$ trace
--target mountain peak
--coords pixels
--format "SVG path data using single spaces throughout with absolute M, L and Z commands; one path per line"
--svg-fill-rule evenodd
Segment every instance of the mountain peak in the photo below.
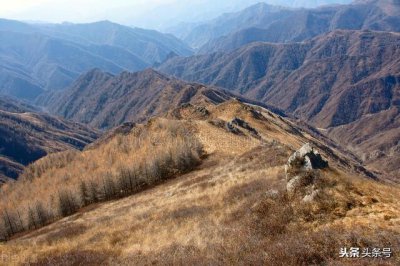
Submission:
M 119 74 L 119 75 L 115 77 L 119 80 L 123 81 L 134 80 L 147 80 L 158 79 L 166 81 L 170 81 L 170 78 L 163 74 L 157 71 L 152 68 L 145 68 L 147 69 L 141 71 L 135 72 L 124 71 Z
M 228 93 L 220 92 L 211 93 L 211 90 L 202 95 L 204 85 L 183 82 L 177 79 L 168 77 L 151 68 L 138 72 L 123 72 L 118 75 L 114 76 L 96 69 L 91 71 L 76 81 L 69 89 L 57 96 L 49 102 L 49 109 L 66 118 L 85 123 L 101 128 L 107 128 L 115 126 L 125 122 L 140 122 L 154 115 L 160 115 L 182 104 L 203 98 L 209 99 L 209 102 L 219 102 L 230 97 Z
M 102 21 L 91 22 L 93 23 L 79 24 L 74 24 L 77 25 L 84 25 L 100 27 L 107 27 L 124 28 L 130 28 L 126 26 L 125 26 L 109 20 L 100 20 Z
M 156 76 L 160 78 L 167 79 L 168 79 L 170 78 L 165 75 L 159 72 L 152 68 L 148 68 L 140 72 L 136 72 L 138 73 L 145 76 Z
M 95 68 L 81 75 L 79 79 L 78 77 L 78 81 L 81 79 L 89 80 L 93 80 L 98 79 L 101 77 L 111 77 L 115 76 L 111 74 L 105 71 L 104 71 L 99 68 Z

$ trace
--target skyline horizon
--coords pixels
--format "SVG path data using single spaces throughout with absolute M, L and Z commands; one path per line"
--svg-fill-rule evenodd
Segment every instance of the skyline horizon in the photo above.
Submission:
M 325 4 L 343 4 L 351 2 L 351 0 L 315 0 L 311 1 L 297 0 L 286 1 L 282 0 L 241 0 L 221 1 L 213 4 L 211 0 L 196 0 L 188 4 L 178 0 L 136 0 L 132 1 L 126 0 L 118 0 L 111 3 L 105 0 L 96 1 L 92 0 L 79 1 L 75 0 L 70 1 L 64 0 L 41 0 L 33 2 L 28 0 L 17 0 L 12 2 L 2 3 L 5 0 L 0 0 L 2 7 L 0 11 L 0 18 L 20 21 L 28 23 L 51 24 L 61 24 L 66 23 L 81 24 L 92 23 L 102 21 L 109 21 L 126 26 L 158 30 L 164 30 L 182 23 L 197 23 L 213 19 L 225 13 L 237 12 L 258 3 L 264 3 L 274 5 L 292 7 L 302 7 L 307 8 L 319 6 Z M 192 10 L 197 10 L 193 14 Z M 191 12 L 190 16 L 186 15 Z

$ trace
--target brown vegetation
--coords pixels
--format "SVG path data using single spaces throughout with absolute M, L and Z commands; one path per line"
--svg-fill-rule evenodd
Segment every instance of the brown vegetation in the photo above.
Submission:
M 2 254 L 16 254 L 19 261 L 8 263 L 17 265 L 32 262 L 42 265 L 96 264 L 107 265 L 210 265 L 375 265 L 395 265 L 399 263 L 400 206 L 398 201 L 399 189 L 364 177 L 352 170 L 358 167 L 354 161 L 303 131 L 290 122 L 266 111 L 233 101 L 209 109 L 209 120 L 152 119 L 147 125 L 136 125 L 129 134 L 116 134 L 73 156 L 68 163 L 45 164 L 46 160 L 55 160 L 49 157 L 38 162 L 32 168 L 44 163 L 43 171 L 27 171 L 26 178 L 16 189 L 9 187 L 5 191 L 19 206 L 36 201 L 23 184 L 28 181 L 33 193 L 49 199 L 54 195 L 54 206 L 44 210 L 61 212 L 58 199 L 63 198 L 63 210 L 69 214 L 75 203 L 82 207 L 85 203 L 99 202 L 79 210 L 74 214 L 31 232 L 16 236 L 0 247 Z M 315 187 L 321 192 L 309 203 L 286 196 L 285 165 L 289 156 L 306 142 L 313 142 L 323 157 L 329 161 L 329 168 L 316 171 Z M 352 246 L 363 247 L 392 247 L 395 257 L 388 259 L 339 259 L 339 248 Z M 173 152 L 173 170 L 165 171 L 175 178 L 160 182 L 160 175 L 153 175 L 168 158 L 168 150 Z M 246 122 L 247 127 L 234 124 L 243 134 L 238 135 L 220 124 L 231 123 L 236 117 Z M 201 153 L 199 146 L 207 155 L 200 165 L 183 163 L 189 154 L 193 154 L 196 162 Z M 13 215 L 14 227 L 26 223 L 24 210 L 20 210 L 21 222 L 18 213 L 11 213 L 7 207 L 8 215 Z M 130 196 L 131 181 L 142 180 L 144 189 Z M 112 192 L 121 193 L 128 196 L 117 200 Z M 218 119 L 222 122 L 215 125 L 209 122 Z M 36 218 L 36 209 L 32 205 L 32 212 Z M 249 128 L 259 132 L 256 137 Z M 151 177 L 148 185 L 145 176 Z M 57 188 L 62 188 L 62 197 Z M 45 208 L 49 203 L 43 202 Z
M 199 163 L 202 152 L 201 145 L 191 135 L 190 131 L 182 128 L 178 122 L 174 123 L 159 121 L 152 121 L 148 125 L 134 128 L 130 135 L 124 136 L 119 135 L 101 147 L 87 150 L 81 153 L 74 151 L 65 152 L 51 155 L 29 166 L 18 182 L 4 185 L 0 193 L 3 200 L 0 204 L 2 219 L 0 226 L 0 234 L 2 239 L 7 239 L 15 234 L 32 229 L 36 229 L 52 222 L 62 217 L 68 216 L 76 212 L 83 207 L 95 203 L 124 197 L 138 192 L 161 181 L 189 171 Z M 84 168 L 87 172 L 83 172 Z

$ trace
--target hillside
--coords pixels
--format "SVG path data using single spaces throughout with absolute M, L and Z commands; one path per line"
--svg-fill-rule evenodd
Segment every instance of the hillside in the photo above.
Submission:
M 37 26 L 49 35 L 85 43 L 86 42 L 101 45 L 116 47 L 126 50 L 142 60 L 149 66 L 157 62 L 161 62 L 172 52 L 178 55 L 187 56 L 192 54 L 191 48 L 175 37 L 169 34 L 165 34 L 152 30 L 137 28 L 133 28 L 121 25 L 108 21 L 102 21 L 98 22 L 85 24 L 74 24 L 70 23 L 56 24 L 45 24 Z
M 363 116 L 360 120 L 341 126 L 329 128 L 326 133 L 334 140 L 339 143 L 344 147 L 351 150 L 361 158 L 368 165 L 373 169 L 377 169 L 383 172 L 389 173 L 388 177 L 397 182 L 400 175 L 400 144 L 399 140 L 400 136 L 399 130 L 400 126 L 400 107 L 396 106 L 374 114 Z
M 16 179 L 25 166 L 43 157 L 49 153 L 53 153 L 70 149 L 82 149 L 88 144 L 92 142 L 99 137 L 99 132 L 82 125 L 57 118 L 39 112 L 33 107 L 5 97 L 1 97 L 0 103 L 0 181 L 4 181 L 9 178 Z
M 27 24 L 15 21 L 5 20 L 0 20 L 0 36 L 1 40 L 0 47 L 0 81 L 3 85 L 0 89 L 0 93 L 31 101 L 44 91 L 51 90 L 61 90 L 68 86 L 82 73 L 94 68 L 98 68 L 116 74 L 126 70 L 137 71 L 162 61 L 172 52 L 178 55 L 186 56 L 191 54 L 190 48 L 172 36 L 163 34 L 153 31 L 135 28 L 131 28 L 108 22 L 100 22 L 88 24 Z
M 159 71 L 190 81 L 195 81 L 222 87 L 282 109 L 322 129 L 334 128 L 353 123 L 353 126 L 362 128 L 364 123 L 374 124 L 369 133 L 363 130 L 353 130 L 351 136 L 353 140 L 348 142 L 348 147 L 358 152 L 364 158 L 374 158 L 374 153 L 385 154 L 393 154 L 394 159 L 399 157 L 396 150 L 392 153 L 388 151 L 396 145 L 400 132 L 395 126 L 396 121 L 391 119 L 381 120 L 379 113 L 389 111 L 395 115 L 399 105 L 399 98 L 400 52 L 399 47 L 400 35 L 396 33 L 365 31 L 335 31 L 306 42 L 289 44 L 255 43 L 226 54 L 221 53 L 185 58 L 172 58 L 159 67 Z M 381 164 L 373 163 L 381 171 L 388 170 L 386 163 Z M 391 177 L 396 178 L 396 171 L 388 171 Z M 350 133 L 343 130 L 333 130 L 345 135 Z M 367 145 L 369 141 L 375 142 L 379 145 Z M 338 140 L 342 134 L 335 133 Z M 366 148 L 360 150 L 360 144 Z
M 117 76 L 95 69 L 83 75 L 69 88 L 63 92 L 54 94 L 50 97 L 45 96 L 43 100 L 39 98 L 39 103 L 45 106 L 51 112 L 67 119 L 86 124 L 99 128 L 110 128 L 120 125 L 125 122 L 142 122 L 153 116 L 160 115 L 166 112 L 172 108 L 177 107 L 185 103 L 196 103 L 204 101 L 219 103 L 238 96 L 228 92 L 199 84 L 192 83 L 188 83 L 161 74 L 151 69 L 134 73 L 124 72 Z
M 313 137 L 313 133 L 263 108 L 249 106 L 234 100 L 218 104 L 185 105 L 169 112 L 166 116 L 116 131 L 109 138 L 100 140 L 82 152 L 70 154 L 68 158 L 49 156 L 34 164 L 19 183 L 2 191 L 10 201 L 0 203 L 2 210 L 8 209 L 13 222 L 4 224 L 7 233 L 27 225 L 32 230 L 18 235 L 0 247 L 4 254 L 14 254 L 21 259 L 11 264 L 36 263 L 41 265 L 88 264 L 106 265 L 171 264 L 248 264 L 297 265 L 328 264 L 354 265 L 354 260 L 339 258 L 340 247 L 391 246 L 394 252 L 392 259 L 364 259 L 362 265 L 373 265 L 378 261 L 385 265 L 395 265 L 398 261 L 399 206 L 397 200 L 400 188 L 371 180 L 355 160 L 331 146 L 320 137 Z M 303 184 L 314 196 L 302 199 L 301 194 L 290 194 L 288 159 L 293 152 L 305 144 L 310 142 L 330 164 L 307 172 L 313 178 Z M 49 222 L 53 223 L 40 229 L 33 229 Z M 137 190 L 128 190 L 133 181 Z M 11 212 L 11 202 L 18 202 Z M 27 191 L 26 187 L 32 188 L 22 195 L 18 191 Z M 183 158 L 192 158 L 184 164 Z M 53 202 L 50 195 L 56 195 Z M 70 216 L 60 220 L 60 216 Z
M 361 30 L 400 31 L 400 5 L 394 0 L 381 0 L 379 1 L 360 1 L 346 5 L 337 5 L 308 9 L 277 8 L 264 3 L 260 3 L 236 13 L 225 14 L 209 22 L 198 25 L 181 38 L 189 44 L 198 49 L 200 54 L 222 51 L 226 52 L 240 47 L 251 42 L 262 41 L 280 43 L 297 42 L 309 39 L 321 34 L 337 29 L 352 30 Z

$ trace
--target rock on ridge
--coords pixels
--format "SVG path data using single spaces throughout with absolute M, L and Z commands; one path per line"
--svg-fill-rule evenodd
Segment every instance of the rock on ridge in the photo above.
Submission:
M 322 158 L 318 151 L 313 148 L 311 144 L 307 143 L 301 148 L 289 157 L 288 161 L 285 167 L 286 178 L 287 186 L 286 186 L 289 197 L 293 197 L 296 195 L 300 195 L 304 201 L 310 201 L 314 199 L 318 194 L 318 190 L 316 190 L 314 184 L 316 180 L 317 176 L 316 171 L 318 169 L 323 169 L 328 167 L 328 162 Z

